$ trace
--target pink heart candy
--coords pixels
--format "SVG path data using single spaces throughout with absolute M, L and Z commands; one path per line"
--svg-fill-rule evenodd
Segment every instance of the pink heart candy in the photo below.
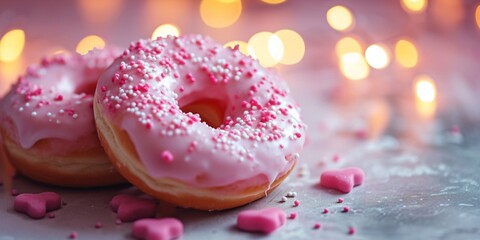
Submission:
M 117 213 L 117 217 L 122 221 L 129 222 L 134 221 L 138 219 L 154 217 L 156 212 L 156 204 L 153 199 L 149 199 L 137 197 L 130 195 L 120 194 L 112 198 L 110 205 L 113 211 Z
M 256 210 L 248 210 L 240 212 L 237 218 L 237 227 L 242 230 L 252 232 L 257 232 L 270 233 L 280 227 L 285 223 L 286 219 L 286 215 L 281 209 L 275 208 L 266 208 L 268 209 Z
M 183 233 L 183 226 L 182 222 L 177 219 L 173 218 L 164 218 L 160 219 L 143 219 L 135 221 L 133 225 L 132 234 L 136 238 L 148 240 L 168 240 L 180 237 Z
M 21 194 L 15 197 L 14 204 L 14 209 L 18 212 L 24 213 L 31 217 L 31 218 L 38 219 L 44 218 L 47 212 L 55 210 L 61 208 L 61 197 L 57 193 L 51 192 L 41 192 L 43 193 L 33 194 L 27 193 Z
M 331 188 L 345 193 L 349 193 L 353 188 L 355 186 L 362 185 L 364 177 L 364 172 L 361 168 L 351 167 L 353 168 L 348 168 L 336 170 L 331 170 L 325 171 L 321 174 L 320 181 L 320 185 L 327 188 Z

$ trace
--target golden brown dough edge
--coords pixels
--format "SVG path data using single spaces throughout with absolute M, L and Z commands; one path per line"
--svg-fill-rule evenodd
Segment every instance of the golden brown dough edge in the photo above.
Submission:
M 12 165 L 18 172 L 27 177 L 40 182 L 52 185 L 67 187 L 95 187 L 106 186 L 124 183 L 125 179 L 118 173 L 112 165 L 108 157 L 100 146 L 92 148 L 69 152 L 62 154 L 51 154 L 50 150 L 54 147 L 60 147 L 63 140 L 55 139 L 44 139 L 37 142 L 32 148 L 26 149 L 22 148 L 8 133 L 3 127 L 0 129 L 4 147 L 5 154 Z
M 126 132 L 117 128 L 105 120 L 101 115 L 98 106 L 95 101 L 94 107 L 95 119 L 100 140 L 107 154 L 113 162 L 118 171 L 131 183 L 143 191 L 161 200 L 186 208 L 192 208 L 200 210 L 222 210 L 241 206 L 256 200 L 265 196 L 272 191 L 287 177 L 294 167 L 295 164 L 286 172 L 275 179 L 269 187 L 269 183 L 266 177 L 260 176 L 256 178 L 237 182 L 226 186 L 200 189 L 192 187 L 187 184 L 174 179 L 166 178 L 156 179 L 150 176 L 141 162 L 136 151 L 134 146 Z M 258 184 L 251 185 L 250 180 Z

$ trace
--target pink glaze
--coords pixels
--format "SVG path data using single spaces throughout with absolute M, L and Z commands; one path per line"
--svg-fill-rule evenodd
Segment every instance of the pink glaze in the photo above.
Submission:
M 197 187 L 209 187 L 224 186 L 242 180 L 262 177 L 271 182 L 289 169 L 296 162 L 305 140 L 305 125 L 300 119 L 298 107 L 290 97 L 286 83 L 272 71 L 261 67 L 258 62 L 244 55 L 237 49 L 227 49 L 208 38 L 198 35 L 162 38 L 154 41 L 144 40 L 134 41 L 100 78 L 94 101 L 105 120 L 126 131 L 130 137 L 142 162 L 151 176 L 157 178 L 173 178 Z M 198 101 L 217 102 L 216 108 L 211 104 L 204 104 L 209 108 L 222 109 L 221 125 L 217 127 L 212 127 L 203 122 L 199 114 L 181 111 L 182 108 Z
M 130 195 L 123 194 L 119 194 L 111 199 L 110 205 L 113 211 L 117 213 L 117 218 L 124 222 L 129 222 L 144 218 L 154 217 L 156 213 L 156 204 L 153 199 L 149 199 L 137 197 Z
M 113 60 L 117 53 L 113 50 L 96 50 L 82 56 L 76 54 L 66 55 L 55 55 L 48 59 L 42 59 L 41 64 L 29 66 L 25 75 L 20 77 L 12 89 L 0 103 L 0 120 L 5 129 L 23 148 L 27 149 L 33 146 L 39 140 L 56 138 L 71 141 L 71 146 L 64 145 L 57 149 L 59 153 L 68 151 L 72 148 L 78 149 L 83 146 L 86 148 L 100 144 L 96 134 L 96 130 L 93 118 L 92 103 L 96 83 L 101 73 Z M 80 143 L 75 140 L 82 137 L 84 140 Z
M 278 228 L 285 224 L 286 219 L 286 215 L 281 209 L 275 208 L 266 208 L 268 209 L 254 210 L 247 210 L 240 212 L 237 218 L 237 227 L 242 230 L 251 232 L 255 232 L 270 233 L 274 231 Z
M 133 225 L 132 234 L 136 238 L 148 240 L 168 240 L 180 237 L 183 233 L 183 226 L 182 222 L 177 219 L 173 218 L 164 218 L 160 219 L 144 219 L 135 221 Z
M 328 188 L 336 189 L 337 190 L 346 193 L 350 192 L 354 188 L 352 187 L 360 185 L 363 183 L 364 175 L 365 175 L 363 170 L 359 168 L 351 167 L 353 168 L 348 168 L 337 170 L 333 170 L 325 171 L 321 174 L 320 181 L 321 186 Z
M 14 205 L 14 209 L 18 212 L 24 213 L 31 217 L 31 218 L 38 219 L 44 218 L 47 212 L 55 210 L 61 208 L 61 200 L 60 196 L 56 193 L 52 192 L 44 192 L 36 194 L 31 194 L 27 193 L 21 194 L 15 197 Z

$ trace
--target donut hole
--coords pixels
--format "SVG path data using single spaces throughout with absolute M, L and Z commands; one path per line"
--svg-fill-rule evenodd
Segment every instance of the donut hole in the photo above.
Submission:
M 75 88 L 74 93 L 77 94 L 83 94 L 81 93 L 88 95 L 92 95 L 94 94 L 96 89 L 96 85 L 97 85 L 95 81 L 93 82 L 86 82 L 79 85 Z
M 203 122 L 213 128 L 218 128 L 223 123 L 225 115 L 225 105 L 222 101 L 215 99 L 200 99 L 181 106 L 181 110 L 186 113 L 188 112 L 198 114 Z

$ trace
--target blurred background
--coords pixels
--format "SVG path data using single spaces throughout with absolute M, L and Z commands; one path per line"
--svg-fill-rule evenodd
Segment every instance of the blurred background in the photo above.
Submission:
M 43 1 L 1 0 L 0 5 L 0 95 L 4 95 L 29 64 L 36 63 L 44 56 L 68 51 L 84 54 L 90 49 L 113 45 L 124 48 L 131 42 L 139 38 L 155 38 L 159 36 L 198 33 L 209 35 L 226 46 L 240 45 L 241 51 L 258 59 L 263 66 L 276 68 L 285 75 L 290 84 L 307 83 L 317 89 L 317 98 L 340 99 L 344 104 L 367 98 L 410 98 L 419 114 L 427 117 L 438 113 L 438 108 L 447 109 L 452 119 L 456 116 L 475 121 L 480 118 L 480 108 L 476 106 L 478 99 L 475 89 L 480 89 L 480 83 L 477 79 L 480 54 L 480 2 L 473 0 L 394 0 L 390 1 L 372 0 L 359 1 L 257 0 L 205 0 L 199 1 L 177 0 L 109 0 Z

